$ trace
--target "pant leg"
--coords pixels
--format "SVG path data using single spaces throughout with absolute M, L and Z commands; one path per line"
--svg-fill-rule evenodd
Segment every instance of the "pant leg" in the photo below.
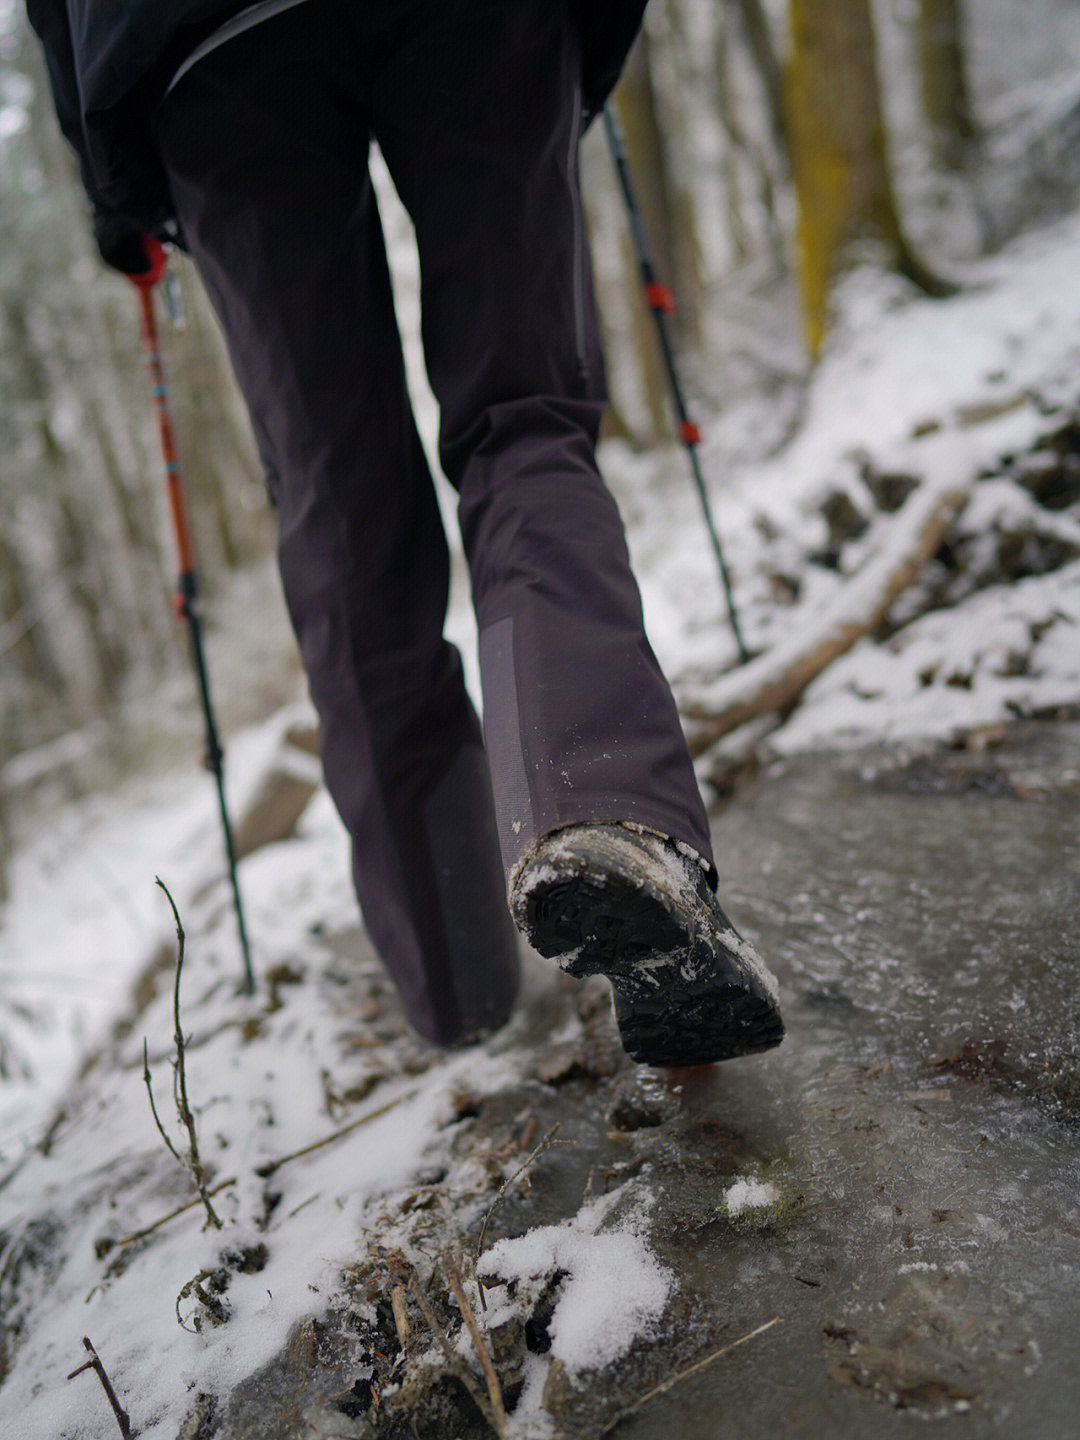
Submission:
M 488 769 L 478 721 L 465 693 L 459 655 L 442 637 L 448 586 L 448 553 L 431 481 L 411 413 L 379 219 L 367 170 L 369 141 L 361 59 L 334 14 L 349 7 L 309 4 L 262 24 L 199 61 L 168 96 L 159 115 L 159 137 L 183 230 L 223 325 L 279 510 L 279 557 L 285 595 L 321 723 L 322 757 L 328 786 L 352 838 L 354 877 L 365 923 L 402 994 L 412 1024 L 428 1037 L 448 1042 L 504 1020 L 517 990 L 517 948 L 505 907 Z
M 388 54 L 372 90 L 372 124 L 399 191 L 415 222 L 420 255 L 425 353 L 432 385 L 441 406 L 441 460 L 460 497 L 460 515 L 479 626 L 487 745 L 492 768 L 504 863 L 509 869 L 534 838 L 574 821 L 632 820 L 685 840 L 711 861 L 708 823 L 670 690 L 644 634 L 641 606 L 617 509 L 596 468 L 595 447 L 604 402 L 596 320 L 578 185 L 577 152 L 581 120 L 579 45 L 568 6 L 560 0 L 448 0 L 440 6 L 416 3 L 411 24 Z

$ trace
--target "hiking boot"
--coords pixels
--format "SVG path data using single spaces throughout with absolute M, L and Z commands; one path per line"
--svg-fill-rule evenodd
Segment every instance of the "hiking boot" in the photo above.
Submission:
M 557 830 L 533 844 L 511 874 L 509 902 L 515 923 L 533 948 L 573 976 L 606 975 L 614 989 L 616 1017 L 625 1051 L 636 1061 L 655 1066 L 692 1066 L 740 1056 L 777 1045 L 784 1036 L 776 981 L 749 943 L 737 934 L 712 892 L 704 862 L 688 847 L 649 831 L 621 824 L 580 824 Z

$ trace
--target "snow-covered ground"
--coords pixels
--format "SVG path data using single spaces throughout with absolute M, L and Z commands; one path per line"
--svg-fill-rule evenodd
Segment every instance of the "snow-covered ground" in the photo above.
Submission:
M 11 1371 L 0 1389 L 0 1431 L 56 1440 L 116 1433 L 93 1376 L 63 1380 L 82 1361 L 81 1336 L 90 1335 L 145 1437 L 172 1438 L 199 1393 L 219 1393 L 275 1359 L 298 1321 L 342 1290 L 342 1271 L 373 1246 L 423 1249 L 415 1194 L 428 1185 L 461 1228 L 474 1224 L 493 1201 L 492 1176 L 453 1137 L 465 1103 L 515 1086 L 531 1064 L 527 1013 L 557 986 L 545 970 L 531 970 L 522 1016 L 485 1048 L 443 1056 L 404 1034 L 362 937 L 346 959 L 329 945 L 356 925 L 344 835 L 324 793 L 313 798 L 293 837 L 254 852 L 240 874 L 262 994 L 253 1001 L 237 997 L 238 955 L 228 892 L 221 879 L 213 790 L 206 776 L 185 771 L 57 809 L 25 835 L 0 921 L 0 1058 L 0 1287 L 6 1302 Z M 780 454 L 752 461 L 755 407 L 748 401 L 713 424 L 704 455 L 750 647 L 766 651 L 805 631 L 888 547 L 902 512 L 874 498 L 875 476 L 909 476 L 911 490 L 981 477 L 950 536 L 979 588 L 932 571 L 897 603 L 888 639 L 865 638 L 817 679 L 767 743 L 777 751 L 883 738 L 915 742 L 1080 702 L 1080 504 L 1043 505 L 1016 468 L 1021 456 L 1080 412 L 1080 218 L 1074 217 L 972 271 L 962 294 L 947 303 L 915 299 L 897 282 L 857 274 L 848 285 L 835 338 L 810 386 L 802 429 Z M 527 1379 L 510 1434 L 546 1433 L 539 1398 L 552 1358 L 582 1370 L 609 1363 L 660 1316 L 677 1281 L 650 1254 L 647 1187 L 603 1198 L 557 1228 L 494 1246 L 483 1272 L 518 1278 L 521 1297 L 561 1270 L 548 1359 Z M 653 642 L 682 695 L 704 703 L 735 655 L 681 455 L 634 456 L 612 445 L 604 461 L 627 518 Z M 168 883 L 188 931 L 182 1002 L 192 1100 L 224 1230 L 203 1230 L 197 1206 L 137 1241 L 132 1236 L 188 1200 L 190 1182 L 154 1134 L 141 1067 L 145 1036 L 164 1125 L 176 1132 L 170 1097 L 172 917 L 153 877 Z M 229 742 L 229 787 L 239 809 L 283 742 L 277 716 Z M 87 1054 L 106 1043 L 120 1064 L 94 1068 L 43 1154 L 33 1148 Z M 843 491 L 860 519 L 821 561 L 831 542 L 823 499 Z M 1042 559 L 994 583 L 1004 543 L 1031 535 Z M 35 1269 L 24 1257 L 52 1243 L 39 1224 L 46 1212 L 68 1227 L 62 1257 Z M 467 596 L 459 585 L 449 628 L 476 673 Z M 132 1013 L 131 988 L 158 960 L 157 983 L 141 996 L 135 1028 L 110 1038 L 115 1020 Z M 214 1325 L 206 1275 L 217 1271 L 227 1277 L 218 1296 L 229 1322 Z M 368 1122 L 304 1158 L 294 1152 L 369 1114 Z M 730 1210 L 768 1202 L 747 1183 L 728 1197 Z M 617 1285 L 621 1325 L 602 1308 Z M 266 1166 L 280 1196 L 267 1214 Z

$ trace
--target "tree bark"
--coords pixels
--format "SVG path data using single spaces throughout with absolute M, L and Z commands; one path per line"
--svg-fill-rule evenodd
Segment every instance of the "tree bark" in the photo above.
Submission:
M 792 50 L 787 79 L 789 130 L 792 171 L 799 203 L 800 275 L 807 346 L 812 357 L 817 357 L 826 334 L 829 299 L 847 250 L 857 240 L 870 236 L 884 243 L 888 262 L 930 294 L 948 294 L 953 288 L 936 277 L 914 253 L 903 232 L 888 169 L 885 128 L 876 65 L 876 47 L 869 0 L 790 0 Z
M 613 99 L 625 137 L 635 193 L 659 278 L 674 286 L 679 296 L 682 317 L 694 316 L 696 281 L 679 259 L 693 246 L 693 217 L 685 203 L 680 201 L 670 167 L 659 114 L 659 105 L 652 74 L 649 34 L 643 30 L 634 44 Z M 630 276 L 634 342 L 651 429 L 655 437 L 670 437 L 673 432 L 668 403 L 666 374 L 654 331 L 654 322 L 642 298 L 640 278 L 629 239 L 625 248 L 627 259 L 626 273 Z
M 763 85 L 773 140 L 779 153 L 786 154 L 788 147 L 788 124 L 785 106 L 783 68 L 778 57 L 762 0 L 736 0 L 747 42 Z
M 971 108 L 963 57 L 963 20 L 961 0 L 920 0 L 918 23 L 919 63 L 924 116 L 931 130 L 934 153 L 939 164 L 950 170 L 963 169 L 976 134 Z

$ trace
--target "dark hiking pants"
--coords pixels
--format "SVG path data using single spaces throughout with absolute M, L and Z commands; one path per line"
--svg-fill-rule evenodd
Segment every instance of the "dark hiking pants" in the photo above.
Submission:
M 576 172 L 580 112 L 577 37 L 558 0 L 309 0 L 212 50 L 179 80 L 159 110 L 158 135 L 186 238 L 219 314 L 278 506 L 283 587 L 320 719 L 326 781 L 352 838 L 355 884 L 366 924 L 420 1032 L 446 1043 L 506 1018 L 517 987 L 517 949 L 506 912 L 504 872 L 539 835 L 580 820 L 631 820 L 683 839 L 711 860 L 707 823 L 671 696 L 646 639 L 620 520 L 593 458 L 603 404 L 600 356 Z M 479 627 L 486 747 L 463 684 L 460 656 L 442 637 L 448 588 L 448 549 L 408 397 L 383 241 L 366 162 L 374 135 L 416 228 L 421 270 L 424 356 L 441 412 L 440 462 L 460 497 L 459 513 Z

